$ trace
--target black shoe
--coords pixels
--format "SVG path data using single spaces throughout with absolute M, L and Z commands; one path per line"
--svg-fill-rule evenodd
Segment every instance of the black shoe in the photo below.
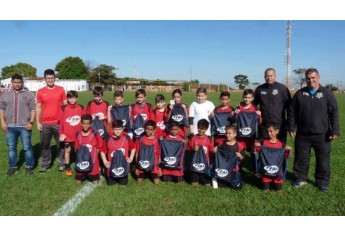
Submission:
M 31 167 L 26 167 L 26 175 L 30 175 L 33 174 L 33 168 Z
M 41 167 L 41 170 L 40 168 L 39 173 L 43 173 L 41 174 L 45 173 L 50 170 L 49 168 Z
M 10 176 L 18 172 L 19 171 L 18 168 L 10 168 L 6 174 L 6 176 Z
M 65 171 L 65 166 L 59 166 L 58 169 L 58 173 L 64 173 Z

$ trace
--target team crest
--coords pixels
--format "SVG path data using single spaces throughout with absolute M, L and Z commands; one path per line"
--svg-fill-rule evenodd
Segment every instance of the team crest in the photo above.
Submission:
M 278 94 L 278 90 L 276 89 L 275 88 L 272 92 L 273 95 L 277 95 Z
M 323 96 L 322 92 L 320 92 L 316 94 L 316 98 L 321 99 Z

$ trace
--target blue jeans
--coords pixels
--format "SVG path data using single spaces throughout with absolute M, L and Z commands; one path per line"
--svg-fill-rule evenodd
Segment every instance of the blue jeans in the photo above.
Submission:
M 26 166 L 29 167 L 33 167 L 35 159 L 34 161 L 33 149 L 31 141 L 31 131 L 27 131 L 24 127 L 8 127 L 8 131 L 6 133 L 6 138 L 8 149 L 9 164 L 10 168 L 18 168 L 17 161 L 17 151 L 18 137 L 20 137 L 24 151 L 25 151 L 25 156 Z

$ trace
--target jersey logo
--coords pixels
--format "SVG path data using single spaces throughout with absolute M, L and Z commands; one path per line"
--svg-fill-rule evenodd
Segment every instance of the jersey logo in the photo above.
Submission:
M 89 144 L 85 144 L 85 146 L 87 146 L 89 150 L 90 154 L 92 150 L 92 146 Z
M 265 166 L 264 169 L 268 172 L 266 173 L 273 174 L 274 174 L 278 172 L 279 171 L 279 167 L 274 165 L 270 165 L 272 166 Z
M 166 129 L 165 128 L 165 126 L 164 121 L 161 121 L 157 123 L 157 127 L 158 127 L 162 130 Z
M 273 95 L 277 95 L 278 94 L 278 90 L 276 89 L 275 88 L 272 92 Z
M 99 129 L 98 131 L 101 137 L 102 136 L 104 135 L 104 129 Z
M 123 126 L 124 128 L 127 123 L 125 119 L 122 120 L 123 124 Z
M 316 95 L 316 98 L 321 99 L 323 96 L 322 92 L 318 92 Z
M 303 96 L 309 96 L 309 93 L 307 92 L 303 92 Z
M 113 169 L 112 172 L 113 172 L 115 176 L 121 176 L 124 172 L 125 171 L 123 167 L 118 167 L 120 168 Z
M 206 155 L 208 150 L 206 146 L 203 146 L 203 149 L 205 153 Z
M 76 116 L 68 117 L 66 120 L 66 122 L 70 124 L 71 126 L 75 126 L 79 124 L 81 120 L 81 117 L 77 115 Z
M 93 118 L 97 116 L 98 116 L 100 120 L 104 120 L 105 118 L 104 114 L 101 112 L 93 114 Z
M 165 156 L 164 161 L 166 161 L 168 165 L 172 165 L 176 163 L 177 159 L 176 157 L 166 157 Z
M 268 93 L 265 91 L 261 91 L 261 94 L 266 95 Z
M 215 171 L 216 171 L 218 176 L 221 177 L 225 177 L 230 173 L 225 169 L 217 169 L 219 168 L 215 169 Z
M 125 154 L 125 149 L 123 148 L 118 148 L 120 149 L 116 149 L 122 152 L 124 156 Z M 114 150 L 111 154 L 110 156 L 113 156 L 116 150 Z
M 217 131 L 221 134 L 225 134 L 226 133 L 225 126 L 223 126 L 218 128 L 217 127 Z

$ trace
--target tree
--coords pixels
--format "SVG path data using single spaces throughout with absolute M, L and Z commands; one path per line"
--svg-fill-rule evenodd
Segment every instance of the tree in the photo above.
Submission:
M 324 87 L 330 90 L 331 91 L 337 91 L 338 89 L 339 88 L 332 84 L 328 84 Z
M 87 79 L 88 75 L 87 67 L 86 66 L 84 62 L 78 57 L 68 57 L 61 60 L 56 66 L 54 70 L 58 72 L 56 76 L 60 79 L 74 79 L 78 80 Z
M 8 66 L 3 67 L 2 70 L 1 77 L 5 79 L 5 78 L 9 78 L 16 74 L 16 73 L 25 77 L 36 77 L 37 69 L 34 67 L 26 63 L 20 62 L 14 65 Z
M 305 68 L 298 68 L 294 70 L 293 69 L 293 74 L 294 72 L 297 76 L 297 78 L 294 78 L 295 83 L 298 84 L 299 88 L 302 88 L 304 83 L 306 82 L 305 77 L 305 73 L 307 69 Z
M 104 64 L 102 64 L 98 66 L 94 68 L 93 68 L 89 76 L 88 81 L 90 83 L 98 83 L 103 84 L 106 86 L 115 84 L 117 77 L 115 72 L 112 72 L 118 69 L 117 68 L 113 66 Z
M 244 89 L 246 85 L 250 84 L 249 83 L 249 80 L 248 80 L 246 75 L 239 74 L 234 77 L 236 85 L 237 83 L 239 88 L 240 89 Z

